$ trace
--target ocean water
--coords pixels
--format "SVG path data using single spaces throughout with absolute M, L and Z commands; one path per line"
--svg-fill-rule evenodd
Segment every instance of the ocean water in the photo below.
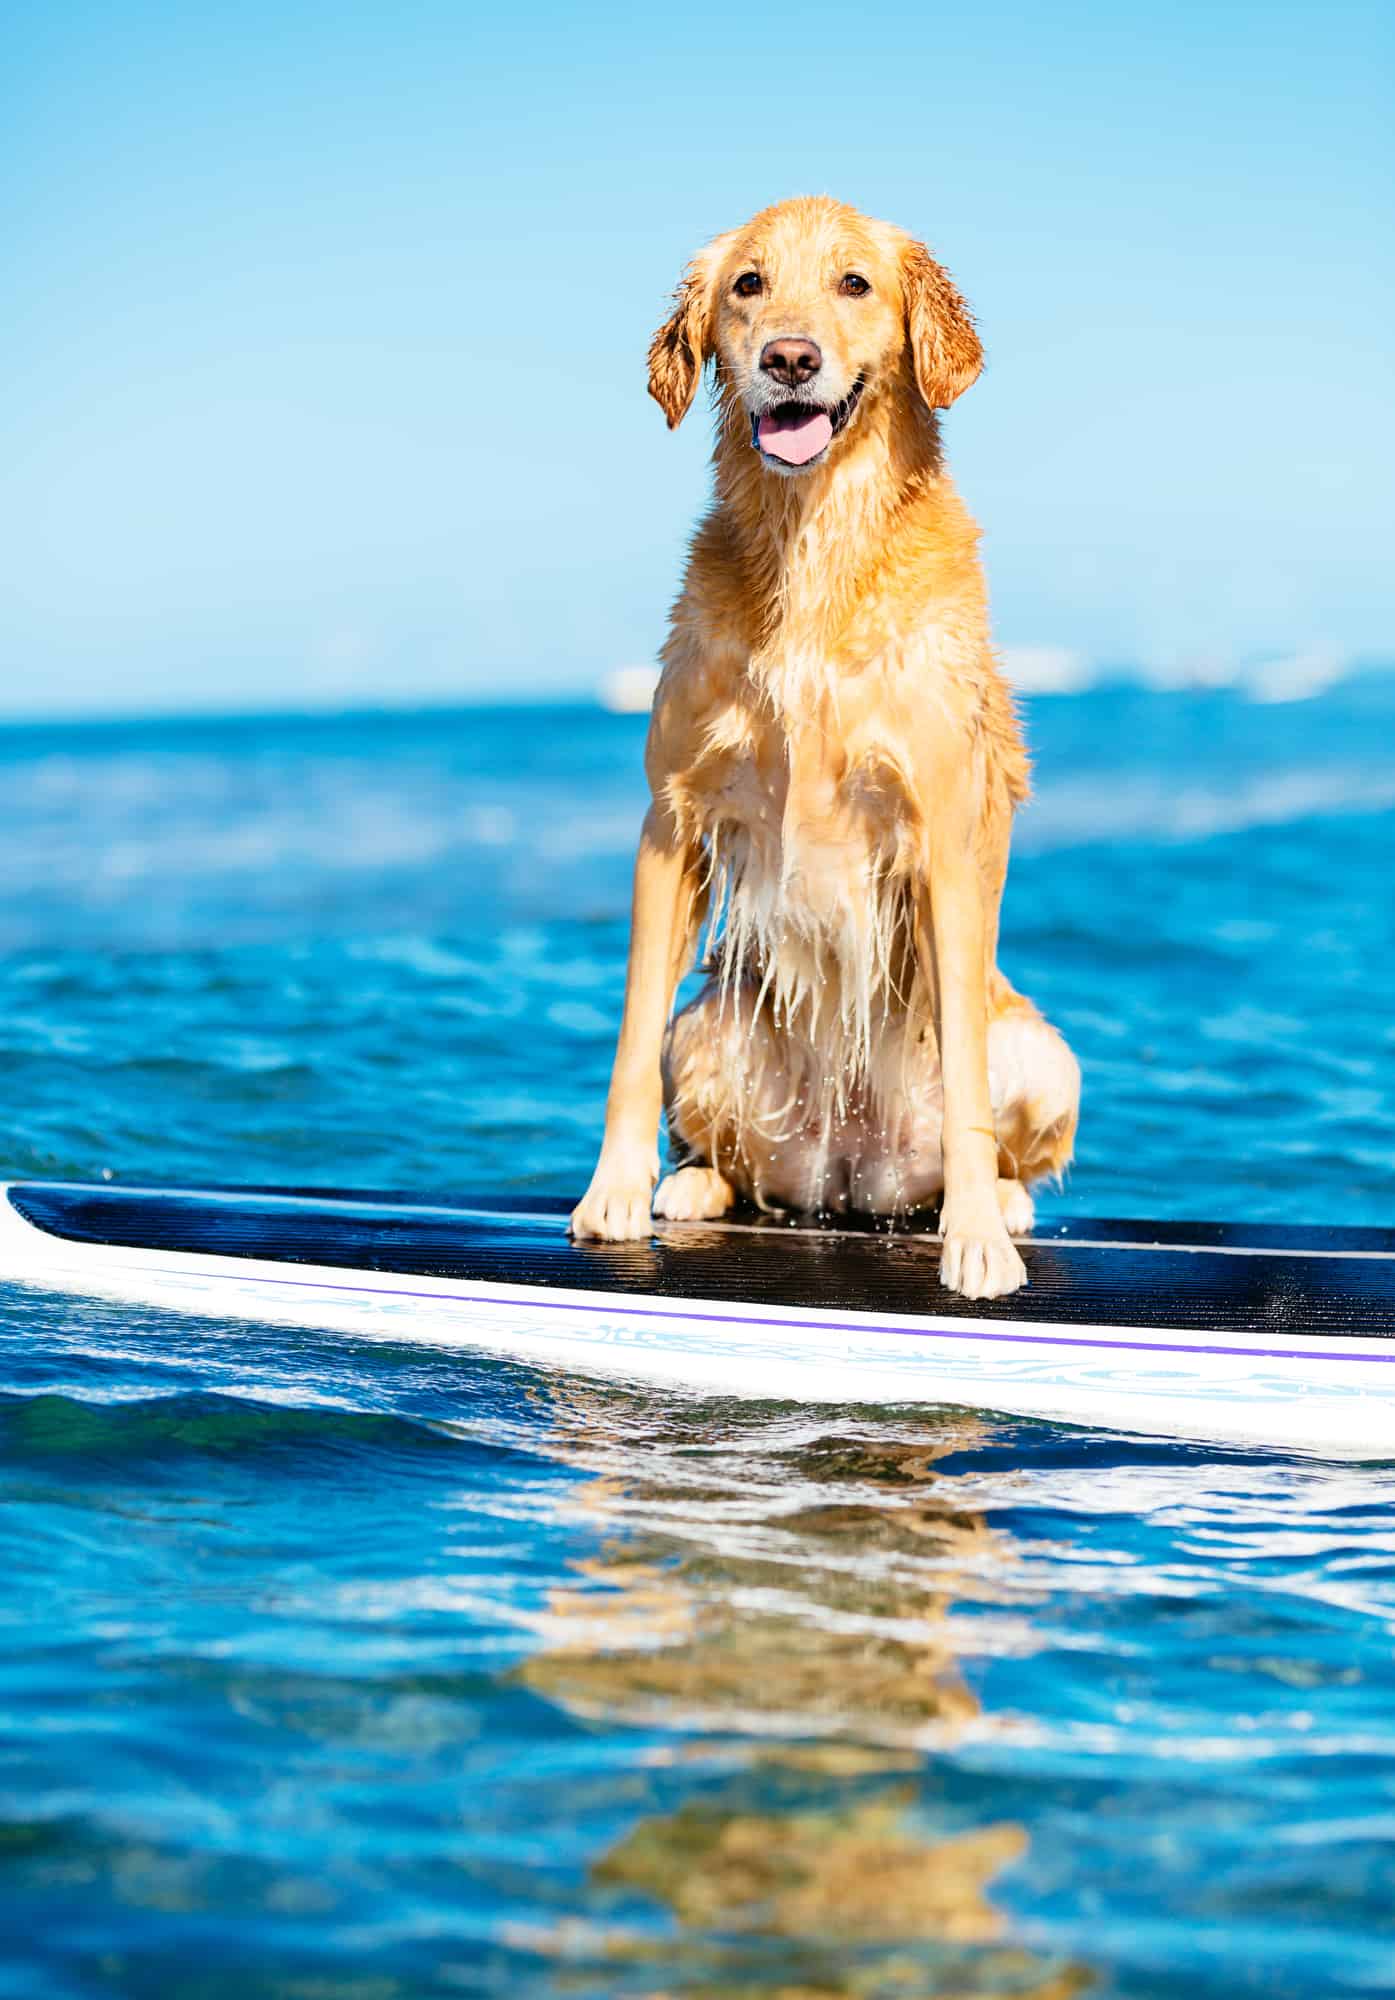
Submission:
M 945 1412 L 692 1401 L 544 1376 L 496 1362 L 0 1290 L 0 1995 L 401 2000 L 441 1994 L 896 2000 L 919 1996 L 1371 1995 L 1395 1990 L 1395 1462 L 1355 1468 Z M 10 730 L 0 735 L 0 1168 L 3 1174 L 576 1191 L 591 1167 L 621 989 L 643 722 L 580 709 Z M 1045 1213 L 1389 1223 L 1395 1213 L 1395 680 L 1372 673 L 1295 702 L 1111 685 L 1031 705 L 1039 795 L 1021 819 L 1004 919 L 1003 963 L 1078 1048 L 1086 1079 L 1078 1166 Z

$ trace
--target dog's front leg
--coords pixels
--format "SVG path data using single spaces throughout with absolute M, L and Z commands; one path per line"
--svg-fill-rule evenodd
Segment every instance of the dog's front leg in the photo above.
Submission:
M 984 880 L 975 854 L 973 801 L 961 797 L 948 803 L 932 828 L 929 880 L 921 890 L 918 931 L 922 970 L 934 998 L 943 1088 L 944 1198 L 941 1219 L 941 1283 L 973 1299 L 1008 1295 L 1026 1282 L 1026 1269 L 1003 1220 L 997 1193 L 997 1143 L 990 1097 L 987 1051 L 987 918 Z
M 608 1097 L 602 1148 L 590 1185 L 569 1220 L 572 1235 L 616 1242 L 649 1235 L 651 1199 L 659 1170 L 657 1131 L 662 1106 L 661 1049 L 673 996 L 686 964 L 697 924 L 699 899 L 692 859 L 664 807 L 653 805 L 645 818 L 635 867 L 631 937 L 623 1014 Z

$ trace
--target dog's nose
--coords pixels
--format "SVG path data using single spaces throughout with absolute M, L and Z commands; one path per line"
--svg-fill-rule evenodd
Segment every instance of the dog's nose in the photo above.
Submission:
M 822 357 L 820 348 L 810 339 L 799 337 L 785 337 L 767 341 L 760 355 L 760 368 L 784 385 L 793 388 L 805 382 L 821 367 Z

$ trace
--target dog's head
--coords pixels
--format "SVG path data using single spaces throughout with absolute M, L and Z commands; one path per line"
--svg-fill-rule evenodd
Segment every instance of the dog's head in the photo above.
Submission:
M 856 427 L 862 408 L 909 383 L 931 410 L 947 407 L 979 374 L 984 356 L 970 313 L 950 278 L 919 241 L 827 198 L 799 198 L 764 210 L 743 227 L 717 238 L 695 257 L 682 278 L 672 314 L 654 336 L 649 353 L 649 388 L 673 428 L 683 419 L 707 361 L 715 360 L 723 392 L 749 422 L 750 440 L 765 467 L 780 475 L 796 476 L 822 463 Z

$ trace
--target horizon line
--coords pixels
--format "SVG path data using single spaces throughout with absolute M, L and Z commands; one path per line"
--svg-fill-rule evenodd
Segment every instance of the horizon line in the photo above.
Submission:
M 614 670 L 590 680 L 497 692 L 487 687 L 450 692 L 394 696 L 367 693 L 239 703 L 33 708 L 0 708 L 0 733 L 66 729 L 249 723 L 257 721 L 328 722 L 372 717 L 395 718 L 505 710 L 570 709 L 622 715 L 648 712 L 613 707 L 604 696 Z M 998 657 L 1033 655 L 1059 663 L 1059 671 L 1005 677 L 1019 697 L 1060 699 L 1110 688 L 1129 688 L 1161 694 L 1240 693 L 1262 701 L 1301 700 L 1351 680 L 1395 673 L 1395 653 L 1338 657 L 1313 652 L 1256 663 L 1201 661 L 1171 668 L 1124 661 L 1094 661 L 1058 648 L 1003 647 Z

